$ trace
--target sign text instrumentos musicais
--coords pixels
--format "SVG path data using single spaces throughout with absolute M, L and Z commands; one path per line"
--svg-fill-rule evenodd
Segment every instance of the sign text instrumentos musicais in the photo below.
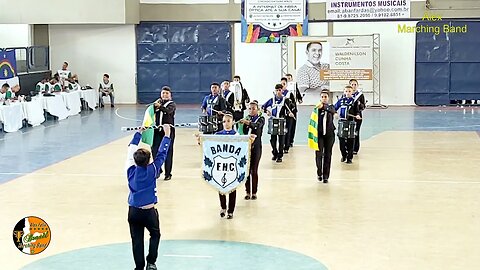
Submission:
M 346 8 L 367 7 L 384 7 L 399 6 L 403 6 L 407 5 L 406 0 L 387 0 L 385 1 L 352 1 L 344 2 L 340 1 L 336 2 L 332 2 L 331 5 L 332 8 L 343 8 L 348 7 Z

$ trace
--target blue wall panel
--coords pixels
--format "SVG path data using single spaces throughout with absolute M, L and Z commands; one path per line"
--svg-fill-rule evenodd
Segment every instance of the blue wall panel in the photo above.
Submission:
M 417 33 L 416 38 L 415 100 L 416 105 L 445 105 L 457 100 L 465 100 L 480 99 L 480 67 L 480 22 L 470 21 L 443 21 L 439 23 L 424 21 L 417 23 L 417 27 L 436 27 L 440 27 L 440 34 L 430 33 L 426 33 L 425 28 L 423 32 Z M 467 26 L 465 33 L 461 32 L 453 33 L 445 33 L 443 27 L 444 23 L 454 27 L 460 27 Z
M 162 85 L 169 85 L 173 91 L 174 100 L 178 103 L 191 103 L 200 104 L 204 96 L 210 92 L 210 84 L 215 81 L 231 80 L 231 27 L 229 23 L 142 23 L 137 26 L 137 65 L 138 103 L 149 103 L 158 98 Z

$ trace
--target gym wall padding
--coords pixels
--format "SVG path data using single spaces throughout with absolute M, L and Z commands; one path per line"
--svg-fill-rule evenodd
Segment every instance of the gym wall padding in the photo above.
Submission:
M 174 101 L 177 103 L 200 104 L 204 96 L 210 93 L 210 83 L 232 79 L 231 68 L 231 25 L 227 23 L 170 23 L 142 22 L 136 27 L 137 43 L 137 99 L 139 103 L 151 103 L 159 97 L 162 86 L 167 85 L 172 88 Z
M 480 21 L 442 21 L 436 22 L 420 21 L 416 26 L 440 27 L 440 33 L 436 36 L 434 32 L 423 31 L 416 34 L 415 77 L 415 103 L 418 105 L 446 105 L 455 100 L 480 100 L 480 38 Z M 445 33 L 444 29 L 444 25 L 455 26 L 467 26 L 467 33 Z

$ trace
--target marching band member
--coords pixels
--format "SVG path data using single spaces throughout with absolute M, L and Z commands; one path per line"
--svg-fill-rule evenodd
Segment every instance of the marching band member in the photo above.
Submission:
M 259 115 L 259 106 L 258 101 L 255 100 L 249 103 L 249 114 L 245 119 L 241 119 L 239 123 L 243 124 L 242 128 L 240 131 L 241 134 L 253 134 L 257 136 L 252 144 L 250 156 L 250 170 L 249 175 L 245 184 L 246 189 L 246 193 L 245 200 L 257 200 L 258 178 L 258 168 L 262 153 L 262 143 L 261 139 L 265 120 L 263 116 Z
M 359 152 L 360 144 L 359 136 L 360 132 L 361 125 L 363 121 L 363 116 L 362 112 L 365 108 L 366 107 L 366 103 L 365 98 L 361 90 L 362 89 L 358 89 L 358 81 L 355 79 L 351 79 L 349 82 L 350 86 L 352 86 L 354 93 L 353 92 L 353 97 L 356 102 L 358 102 L 359 110 L 359 114 L 362 119 L 355 119 L 356 124 L 355 131 L 355 140 L 353 154 L 355 155 Z
M 340 98 L 335 105 L 335 109 L 339 115 L 339 124 L 341 120 L 345 122 L 353 121 L 356 119 L 361 119 L 359 112 L 358 103 L 353 98 L 353 87 L 347 85 L 344 90 L 345 97 Z M 341 161 L 350 164 L 352 163 L 353 156 L 354 138 L 343 138 L 339 137 L 340 148 L 342 155 Z
M 275 89 L 275 96 L 262 105 L 262 110 L 266 112 L 269 117 L 285 118 L 286 114 L 293 118 L 293 114 L 291 111 L 291 107 L 292 107 L 290 99 L 284 97 L 282 93 L 283 92 L 283 88 L 282 84 L 276 84 Z M 285 138 L 285 135 L 271 135 L 271 139 L 270 141 L 272 148 L 272 152 L 273 156 L 272 159 L 279 163 L 282 162 Z M 277 140 L 278 142 L 278 150 L 277 147 Z
M 219 94 L 220 92 L 220 86 L 218 83 L 214 82 L 211 85 L 211 94 L 208 95 L 203 99 L 201 109 L 202 107 L 202 112 L 208 115 L 208 116 L 217 115 L 218 119 L 217 119 L 219 123 L 222 122 L 222 118 L 227 109 L 225 99 Z M 222 125 L 218 125 L 218 130 L 216 131 L 222 130 Z
M 250 98 L 247 91 L 243 86 L 240 76 L 236 75 L 233 77 L 233 81 L 239 83 L 241 88 L 241 93 L 235 93 L 235 103 L 236 105 L 239 101 L 241 103 L 241 107 L 239 111 L 238 109 L 238 105 L 234 107 L 233 115 L 236 122 L 237 121 L 243 118 L 244 114 L 244 112 L 247 108 L 247 107 L 250 102 Z M 233 89 L 234 92 L 238 91 L 236 90 L 238 89 Z
M 175 137 L 174 119 L 175 119 L 176 104 L 172 99 L 171 89 L 167 86 L 163 86 L 161 93 L 161 98 L 154 102 L 155 112 L 155 118 L 157 126 L 165 124 L 171 125 L 171 129 L 170 134 L 171 145 L 168 151 L 166 160 L 165 161 L 165 176 L 164 180 L 166 181 L 170 180 L 172 176 L 173 158 L 173 152 Z M 163 129 L 154 129 L 154 136 L 152 146 L 152 157 L 155 158 L 157 154 L 160 144 L 165 134 Z
M 162 140 L 160 150 L 152 164 L 150 161 L 150 152 L 146 149 L 139 148 L 138 145 L 141 139 L 141 134 L 144 129 L 135 133 L 128 147 L 128 153 L 125 165 L 125 168 L 128 179 L 129 194 L 128 199 L 129 208 L 128 213 L 128 220 L 132 242 L 132 250 L 136 268 L 134 269 L 144 269 L 145 265 L 144 248 L 144 231 L 146 227 L 150 234 L 150 239 L 148 255 L 146 258 L 147 264 L 147 269 L 157 269 L 155 263 L 157 259 L 160 240 L 161 235 L 160 230 L 159 214 L 155 206 L 158 201 L 156 190 L 156 179 L 161 172 L 161 167 L 166 157 L 170 144 L 170 125 L 162 125 L 165 132 L 165 136 Z
M 321 99 L 319 104 L 314 107 L 310 120 L 308 130 L 308 143 L 309 147 L 315 150 L 315 156 L 317 171 L 317 177 L 318 181 L 322 181 L 327 184 L 330 174 L 332 150 L 335 140 L 335 127 L 333 121 L 335 113 L 335 109 L 333 105 L 328 104 L 330 94 L 328 90 L 324 89 L 321 93 Z
M 230 82 L 228 81 L 223 81 L 221 86 L 222 92 L 223 98 L 224 96 L 226 107 L 226 111 L 231 113 L 233 116 L 233 107 L 235 99 L 234 94 L 231 90 L 230 92 Z M 235 120 L 234 118 L 234 121 L 236 121 L 240 119 Z M 241 119 L 243 116 L 240 118 Z
M 303 102 L 303 98 L 300 92 L 297 84 L 293 79 L 293 75 L 291 74 L 286 74 L 285 76 L 287 79 L 287 88 L 290 92 L 291 97 L 293 97 L 293 102 L 295 106 L 295 110 L 294 113 L 295 117 L 293 120 L 293 124 L 290 136 L 290 141 L 288 146 L 293 147 L 294 140 L 297 120 L 296 119 L 298 111 L 297 104 L 302 104 Z
M 221 206 L 220 217 L 225 217 L 226 212 L 227 214 L 227 219 L 232 219 L 235 208 L 236 200 L 236 190 L 233 191 L 229 193 L 228 204 L 228 211 L 227 208 L 226 195 L 221 194 L 219 193 L 220 204 Z M 216 132 L 215 135 L 235 135 L 237 134 L 235 130 L 233 130 L 233 117 L 231 113 L 227 112 L 226 112 L 223 117 L 223 130 Z
M 285 136 L 284 147 L 284 153 L 288 153 L 291 143 L 291 137 L 294 136 L 294 122 L 296 119 L 297 108 L 296 105 L 296 100 L 294 95 L 287 87 L 288 80 L 284 77 L 281 78 L 281 83 L 283 87 L 282 91 L 282 95 L 286 98 L 290 100 L 291 105 L 291 109 L 289 110 L 289 114 L 290 112 L 294 115 L 290 117 L 290 114 L 286 115 L 286 126 L 287 132 Z

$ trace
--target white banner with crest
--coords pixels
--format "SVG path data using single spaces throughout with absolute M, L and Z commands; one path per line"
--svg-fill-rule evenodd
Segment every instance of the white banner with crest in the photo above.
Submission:
M 227 194 L 233 191 L 239 186 L 245 182 L 249 172 L 250 158 L 250 137 L 243 135 L 203 135 L 201 138 L 203 151 L 202 174 L 204 181 L 216 189 L 222 194 Z

